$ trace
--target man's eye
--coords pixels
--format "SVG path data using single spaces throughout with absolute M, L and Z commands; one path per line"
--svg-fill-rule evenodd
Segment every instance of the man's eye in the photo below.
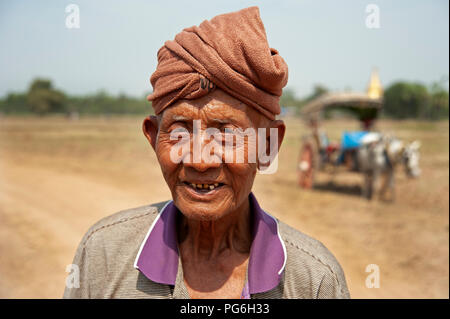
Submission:
M 225 125 L 221 127 L 221 131 L 226 134 L 233 134 L 237 128 L 232 125 Z
M 176 122 L 169 126 L 168 131 L 170 133 L 174 132 L 176 133 L 181 132 L 188 131 L 186 125 L 184 123 Z
M 187 138 L 189 138 L 190 134 L 188 130 L 186 128 L 182 127 L 178 127 L 174 128 L 169 131 L 170 133 L 170 140 L 181 140 Z
M 182 127 L 177 127 L 172 129 L 169 131 L 172 133 L 188 133 L 187 129 Z

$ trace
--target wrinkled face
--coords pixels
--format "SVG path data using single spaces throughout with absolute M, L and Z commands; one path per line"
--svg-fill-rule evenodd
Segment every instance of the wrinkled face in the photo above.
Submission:
M 243 151 L 243 162 L 226 162 L 223 157 L 214 161 L 205 161 L 203 157 L 198 161 L 193 160 L 195 120 L 202 134 L 213 127 L 224 140 L 227 132 L 239 129 L 243 131 L 249 128 L 256 130 L 260 128 L 276 127 L 278 131 L 279 147 L 284 134 L 284 125 L 282 121 L 271 121 L 252 108 L 247 106 L 238 100 L 217 89 L 208 95 L 196 100 L 182 100 L 167 109 L 156 119 L 144 121 L 144 132 L 154 148 L 165 179 L 171 191 L 174 203 L 186 217 L 197 220 L 216 220 L 236 210 L 246 201 L 251 190 L 258 166 L 258 159 L 254 162 L 247 160 L 254 142 L 244 135 L 243 143 L 233 143 L 231 149 Z M 187 138 L 189 148 L 181 161 L 174 161 L 173 154 L 173 149 L 183 138 Z M 214 136 L 206 136 L 196 140 L 202 149 L 214 140 Z M 256 150 L 258 142 L 256 138 Z

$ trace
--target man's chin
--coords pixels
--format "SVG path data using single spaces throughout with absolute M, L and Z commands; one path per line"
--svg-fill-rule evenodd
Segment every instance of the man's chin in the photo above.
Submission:
M 184 185 L 176 186 L 173 193 L 172 193 L 175 205 L 188 218 L 196 220 L 210 220 L 210 221 L 219 219 L 224 216 L 232 210 L 233 198 L 234 197 L 230 187 L 225 186 L 211 192 L 204 193 L 194 192 L 191 188 Z
M 188 199 L 181 196 L 177 196 L 174 200 L 176 206 L 186 218 L 193 220 L 204 221 L 214 221 L 220 219 L 226 215 L 231 212 L 231 208 L 226 199 L 224 199 L 220 202 L 212 201 L 210 202 L 196 201 L 192 199 Z
M 202 212 L 198 211 L 192 212 L 194 211 L 188 211 L 186 212 L 182 211 L 183 215 L 188 219 L 190 220 L 194 220 L 202 222 L 212 222 L 218 220 L 222 217 L 226 215 L 227 214 L 223 214 L 215 212 Z

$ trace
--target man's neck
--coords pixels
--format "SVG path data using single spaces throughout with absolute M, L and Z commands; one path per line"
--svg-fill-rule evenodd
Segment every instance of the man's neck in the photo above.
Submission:
M 234 211 L 217 220 L 211 221 L 205 221 L 189 220 L 183 216 L 181 216 L 179 231 L 181 240 L 180 245 L 181 250 L 185 252 L 189 251 L 191 257 L 195 260 L 210 260 L 216 258 L 225 252 L 230 253 L 236 252 L 242 254 L 249 253 L 251 244 L 250 209 L 250 205 L 247 199 L 243 204 Z

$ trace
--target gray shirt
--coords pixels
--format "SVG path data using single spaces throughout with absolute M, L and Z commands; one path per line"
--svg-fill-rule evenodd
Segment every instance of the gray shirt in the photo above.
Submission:
M 73 263 L 79 267 L 79 288 L 65 288 L 64 298 L 190 298 L 184 283 L 182 265 L 179 256 L 174 270 L 173 283 L 163 283 L 152 280 L 140 269 L 136 269 L 136 264 L 151 231 L 168 203 L 164 202 L 123 211 L 102 219 L 90 228 L 83 238 L 77 250 Z M 284 248 L 285 258 L 283 269 L 275 286 L 269 290 L 250 294 L 250 298 L 350 298 L 344 274 L 338 262 L 325 246 L 318 241 L 292 228 L 279 220 L 274 219 L 277 225 L 278 236 Z M 264 259 L 252 262 L 263 263 Z M 247 271 L 246 286 L 248 285 L 248 269 Z M 265 256 L 271 256 L 269 251 Z

